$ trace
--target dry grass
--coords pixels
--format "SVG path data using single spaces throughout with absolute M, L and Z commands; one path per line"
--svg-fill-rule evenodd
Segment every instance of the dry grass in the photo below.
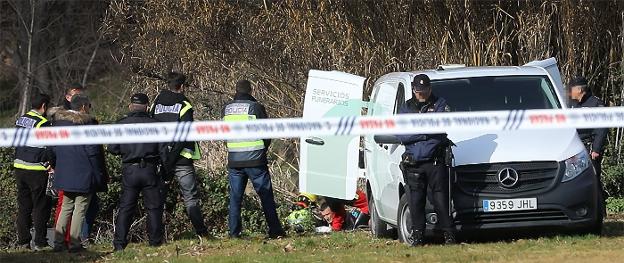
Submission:
M 301 116 L 307 71 L 311 69 L 338 70 L 374 78 L 388 72 L 431 68 L 443 63 L 464 63 L 468 65 L 520 65 L 533 60 L 554 56 L 559 60 L 565 81 L 577 73 L 586 74 L 595 92 L 611 105 L 620 105 L 622 100 L 622 71 L 624 1 L 437 1 L 377 0 L 261 1 L 213 1 L 167 0 L 125 1 L 119 0 L 111 3 L 104 25 L 108 39 L 113 40 L 121 49 L 115 57 L 134 72 L 128 84 L 135 90 L 143 90 L 153 95 L 165 85 L 153 76 L 174 69 L 190 74 L 193 79 L 193 88 L 189 93 L 196 106 L 197 119 L 217 119 L 222 106 L 230 97 L 235 82 L 241 78 L 249 78 L 256 87 L 256 95 L 267 107 L 271 117 Z M 295 140 L 285 140 L 273 149 L 277 185 L 286 189 L 296 180 L 296 169 L 283 169 L 297 164 L 298 148 Z M 205 167 L 223 166 L 225 153 L 220 143 L 203 143 L 206 155 L 201 165 Z M 368 81 L 367 95 L 373 81 Z

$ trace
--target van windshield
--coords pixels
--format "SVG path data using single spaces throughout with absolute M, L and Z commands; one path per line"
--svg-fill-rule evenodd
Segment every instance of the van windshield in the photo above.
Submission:
M 511 110 L 544 109 L 557 109 L 562 108 L 557 98 L 554 89 L 547 76 L 495 76 L 493 77 L 481 77 L 438 80 L 432 80 L 432 85 L 433 93 L 437 96 L 446 99 L 448 104 L 453 112 L 478 111 Z

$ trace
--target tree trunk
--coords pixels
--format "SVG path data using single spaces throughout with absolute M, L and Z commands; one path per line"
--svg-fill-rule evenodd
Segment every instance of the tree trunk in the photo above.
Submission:
M 32 63 L 31 56 L 32 52 L 33 38 L 35 15 L 35 5 L 34 0 L 30 0 L 30 27 L 24 30 L 28 30 L 27 37 L 28 35 L 28 47 L 26 63 L 26 76 L 24 86 L 21 95 L 21 99 L 18 110 L 18 115 L 22 115 L 26 113 L 27 110 L 29 110 L 29 106 L 28 104 L 31 92 L 32 80 Z

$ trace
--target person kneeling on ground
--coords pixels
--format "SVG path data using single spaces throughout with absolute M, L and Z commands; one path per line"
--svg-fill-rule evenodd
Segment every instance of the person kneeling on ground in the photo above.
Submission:
M 352 200 L 345 200 L 328 197 L 325 197 L 325 203 L 322 204 L 320 209 L 323 217 L 330 225 L 333 231 L 349 230 L 353 230 L 360 226 L 367 225 L 370 217 L 369 213 L 368 202 L 365 193 L 358 189 L 356 192 L 356 197 Z M 349 205 L 355 207 L 354 213 L 347 214 L 345 207 L 345 205 Z

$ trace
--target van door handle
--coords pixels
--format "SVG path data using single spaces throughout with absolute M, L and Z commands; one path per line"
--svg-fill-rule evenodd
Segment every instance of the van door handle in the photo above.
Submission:
M 310 144 L 317 145 L 324 145 L 324 141 L 320 138 L 316 137 L 313 137 L 305 139 L 305 142 Z

